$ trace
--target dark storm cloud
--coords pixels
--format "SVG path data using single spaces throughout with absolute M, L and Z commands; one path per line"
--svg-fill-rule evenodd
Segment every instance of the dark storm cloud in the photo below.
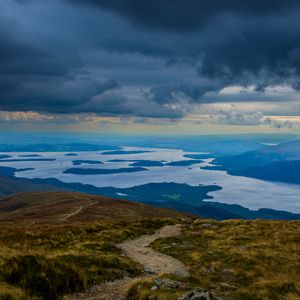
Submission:
M 286 0 L 264 1 L 259 0 L 247 1 L 231 0 L 227 1 L 219 0 L 204 1 L 194 0 L 186 1 L 182 0 L 150 1 L 128 0 L 71 0 L 80 4 L 89 5 L 114 12 L 133 23 L 136 29 L 141 26 L 153 32 L 164 34 L 167 41 L 171 40 L 173 44 L 166 45 L 164 38 L 151 40 L 147 47 L 141 48 L 136 44 L 136 50 L 146 54 L 155 54 L 159 53 L 166 56 L 166 60 L 176 62 L 184 60 L 196 65 L 200 76 L 222 80 L 224 85 L 237 84 L 247 85 L 255 83 L 260 91 L 269 84 L 282 83 L 287 80 L 294 88 L 299 88 L 300 60 L 299 52 L 300 34 L 300 2 L 295 0 Z M 161 45 L 154 50 L 152 45 Z M 123 47 L 119 45 L 121 51 L 127 51 Z M 166 31 L 172 32 L 169 35 Z M 169 85 L 166 90 L 170 89 Z
M 158 28 L 163 30 L 188 31 L 195 31 L 203 26 L 214 18 L 225 13 L 230 13 L 245 16 L 268 16 L 274 14 L 282 13 L 293 10 L 295 8 L 299 7 L 299 1 L 295 0 L 277 0 L 269 1 L 253 0 L 249 1 L 231 0 L 212 0 L 208 1 L 194 0 L 154 0 L 150 1 L 130 0 L 68 0 L 73 3 L 81 3 L 87 5 L 92 5 L 101 9 L 106 9 L 118 13 L 122 16 L 124 16 L 134 23 L 147 26 L 149 28 Z
M 28 0 L 24 1 L 8 0 L 0 4 L 0 110 L 13 110 L 67 113 L 92 112 L 99 114 L 151 117 L 179 118 L 184 112 L 173 108 L 171 104 L 185 100 L 190 103 L 221 101 L 217 92 L 230 85 L 255 86 L 258 93 L 262 94 L 268 85 L 287 84 L 296 89 L 300 89 L 300 2 L 291 0 L 258 1 L 222 0 L 201 1 L 197 0 L 166 0 L 162 1 L 114 0 Z M 205 96 L 215 91 L 215 98 Z M 244 101 L 251 101 L 248 96 Z M 240 95 L 239 101 L 245 96 Z
M 59 112 L 64 113 L 73 112 L 77 107 L 87 103 L 95 96 L 103 94 L 107 91 L 116 89 L 120 85 L 114 80 L 108 80 L 103 82 L 89 77 L 75 76 L 68 78 L 56 78 L 52 80 L 46 79 L 42 83 L 40 78 L 36 81 L 15 80 L 14 78 L 8 77 L 0 77 L 1 86 L 0 93 L 0 106 L 2 110 L 16 110 L 16 105 L 18 110 L 25 111 L 30 109 L 38 111 Z
M 201 102 L 203 97 L 207 92 L 219 90 L 223 88 L 221 84 L 214 81 L 202 80 L 198 80 L 195 82 L 185 81 L 181 83 L 177 84 L 173 84 L 156 86 L 152 87 L 147 95 L 147 97 L 157 103 L 164 104 L 171 104 L 178 101 L 178 99 L 183 99 L 189 102 Z

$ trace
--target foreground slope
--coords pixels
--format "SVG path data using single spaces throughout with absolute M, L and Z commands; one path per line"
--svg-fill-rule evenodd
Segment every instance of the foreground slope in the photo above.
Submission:
M 129 290 L 127 299 L 142 300 L 152 299 L 161 300 L 169 300 L 178 299 L 176 295 L 180 294 L 189 294 L 187 290 L 193 290 L 199 294 L 201 289 L 203 298 L 195 298 L 196 299 L 251 300 L 300 300 L 300 221 L 268 221 L 258 220 L 254 221 L 236 220 L 217 222 L 218 221 L 196 219 L 193 223 L 183 226 L 183 231 L 180 236 L 155 240 L 152 245 L 154 249 L 179 260 L 187 266 L 191 275 L 189 279 L 176 278 L 178 289 L 171 289 L 161 282 L 170 276 L 160 276 L 160 282 L 156 279 L 150 280 L 140 280 Z M 189 297 L 180 299 L 186 300 L 195 299 Z M 154 290 L 152 286 L 160 287 Z
M 19 194 L 0 201 L 0 299 L 19 300 L 53 300 L 74 293 L 81 292 L 104 282 L 109 282 L 106 287 L 115 286 L 108 284 L 119 278 L 131 283 L 133 278 L 145 275 L 144 267 L 153 260 L 153 250 L 144 250 L 137 260 L 130 247 L 143 246 L 144 241 L 149 241 L 149 234 L 159 239 L 151 239 L 151 247 L 178 261 L 191 276 L 183 276 L 182 272 L 175 274 L 147 274 L 147 279 L 141 279 L 121 292 L 124 300 L 165 300 L 192 299 L 184 297 L 195 290 L 210 296 L 204 299 L 243 300 L 295 300 L 300 298 L 300 246 L 299 242 L 300 230 L 300 222 L 296 221 L 230 220 L 221 222 L 195 218 L 172 211 L 127 201 L 70 192 L 39 192 Z M 178 236 L 171 235 L 165 236 L 154 234 L 160 229 L 177 223 L 182 229 Z M 121 243 L 127 247 L 120 249 L 116 246 Z
M 178 217 L 186 217 L 180 213 L 164 209 L 155 208 L 137 203 L 85 194 L 69 192 L 39 192 L 19 194 L 0 200 L 0 299 L 24 300 L 29 299 L 56 299 L 65 294 L 82 291 L 95 284 L 122 278 L 126 276 L 135 277 L 142 273 L 143 269 L 139 264 L 126 257 L 115 245 L 128 239 L 147 234 L 152 234 L 164 225 L 178 223 Z

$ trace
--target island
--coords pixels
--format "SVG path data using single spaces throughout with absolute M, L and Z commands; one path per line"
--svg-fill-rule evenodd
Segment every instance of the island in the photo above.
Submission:
M 74 160 L 72 161 L 73 165 L 89 164 L 91 165 L 96 164 L 103 164 L 103 162 L 94 160 Z
M 139 150 L 128 150 L 130 151 L 122 150 L 115 150 L 113 151 L 107 151 L 102 153 L 102 155 L 128 155 L 137 154 L 152 153 L 156 151 Z
M 148 169 L 140 167 L 136 167 L 134 168 L 128 168 L 108 169 L 101 169 L 81 168 L 69 168 L 62 172 L 65 174 L 85 175 L 93 175 L 112 174 L 124 173 L 137 172 L 145 171 Z
M 184 160 L 180 161 L 173 161 L 165 164 L 165 165 L 170 166 L 189 166 L 195 164 L 201 163 L 204 161 L 202 160 Z

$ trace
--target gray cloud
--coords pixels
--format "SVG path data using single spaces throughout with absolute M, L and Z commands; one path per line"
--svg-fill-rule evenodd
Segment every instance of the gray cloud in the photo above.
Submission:
M 59 112 L 64 113 L 74 112 L 78 106 L 91 101 L 92 97 L 102 94 L 109 90 L 113 90 L 119 88 L 119 83 L 114 80 L 100 81 L 85 75 L 76 75 L 60 78 L 45 78 L 43 82 L 40 79 L 36 80 L 27 77 L 21 81 L 19 78 L 1 76 L 0 79 L 3 85 L 0 91 L 0 110 L 23 110 L 25 111 L 31 109 L 37 111 Z
M 238 83 L 244 85 L 255 83 L 261 91 L 266 85 L 281 83 L 287 80 L 296 88 L 299 84 L 300 65 L 299 56 L 299 48 L 300 2 L 294 0 L 258 1 L 258 0 L 243 2 L 236 0 L 225 1 L 213 0 L 208 3 L 196 0 L 183 1 L 183 0 L 158 1 L 118 0 L 111 1 L 101 0 L 76 0 L 72 2 L 95 6 L 101 11 L 111 11 L 134 25 L 126 37 L 130 42 L 125 42 L 121 39 L 110 44 L 112 50 L 121 51 L 137 51 L 149 55 L 157 55 L 164 56 L 169 63 L 187 62 L 196 67 L 200 76 L 222 80 L 226 85 Z M 136 30 L 145 26 L 145 30 Z
M 242 126 L 247 125 L 260 125 L 265 123 L 264 116 L 261 112 L 251 113 L 246 114 L 239 111 L 233 110 L 229 111 L 221 111 L 217 114 L 213 116 L 211 116 L 211 121 L 214 123 L 221 124 L 234 125 L 238 125 Z
M 184 81 L 177 84 L 172 84 L 156 86 L 152 87 L 147 95 L 147 97 L 151 99 L 157 103 L 169 104 L 178 102 L 184 100 L 190 103 L 194 103 L 203 102 L 203 97 L 206 93 L 219 90 L 223 87 L 221 83 L 216 81 L 206 80 L 195 80 L 193 81 Z
M 89 5 L 114 12 L 128 19 L 133 23 L 137 25 L 143 25 L 149 29 L 155 29 L 177 31 L 192 31 L 199 30 L 213 19 L 225 13 L 230 14 L 236 14 L 244 17 L 255 16 L 269 16 L 275 14 L 279 14 L 285 11 L 291 11 L 300 7 L 298 0 L 283 0 L 263 1 L 255 0 L 243 2 L 236 0 L 229 0 L 225 1 L 219 0 L 202 1 L 196 0 L 167 0 L 163 1 L 157 0 L 148 1 L 130 0 L 68 0 L 73 3 L 80 3 L 85 5 Z
M 271 128 L 282 129 L 300 129 L 300 121 L 291 119 L 282 119 L 274 117 L 270 117 L 266 116 L 261 112 L 245 113 L 236 109 L 232 109 L 227 111 L 223 110 L 216 112 L 205 119 L 205 122 L 216 124 L 232 125 L 245 126 L 256 126 L 260 125 L 267 126 Z
M 287 120 L 278 120 L 270 118 L 266 118 L 264 121 L 264 124 L 269 126 L 273 128 L 282 129 L 282 128 L 295 129 L 300 129 L 300 122 Z
M 191 104 L 233 101 L 283 101 L 265 93 L 266 87 L 274 85 L 287 84 L 299 91 L 300 85 L 300 2 L 289 0 L 260 1 L 256 0 L 243 2 L 236 0 L 225 1 L 213 0 L 209 2 L 194 0 L 141 1 L 133 0 L 68 0 L 32 0 L 22 1 L 8 0 L 0 4 L 0 110 L 39 111 L 55 113 L 93 113 L 108 115 L 166 118 L 179 118 L 186 112 L 178 106 L 175 110 L 172 104 L 185 101 Z M 217 92 L 229 85 L 255 86 L 257 95 L 242 94 L 227 98 Z

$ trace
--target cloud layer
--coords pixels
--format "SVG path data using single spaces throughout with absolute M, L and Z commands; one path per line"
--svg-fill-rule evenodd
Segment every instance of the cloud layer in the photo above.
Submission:
M 295 0 L 246 1 L 231 0 L 227 1 L 213 0 L 209 1 L 189 0 L 142 1 L 134 0 L 28 0 L 24 1 L 9 0 L 0 2 L 0 111 L 30 111 L 48 113 L 93 113 L 98 115 L 152 118 L 180 118 L 194 110 L 196 106 L 206 103 L 235 102 L 257 103 L 261 101 L 283 103 L 287 100 L 295 103 L 299 101 L 300 75 L 300 2 Z M 280 93 L 273 93 L 269 90 L 283 85 L 287 89 Z M 227 90 L 231 89 L 232 93 L 223 93 Z

